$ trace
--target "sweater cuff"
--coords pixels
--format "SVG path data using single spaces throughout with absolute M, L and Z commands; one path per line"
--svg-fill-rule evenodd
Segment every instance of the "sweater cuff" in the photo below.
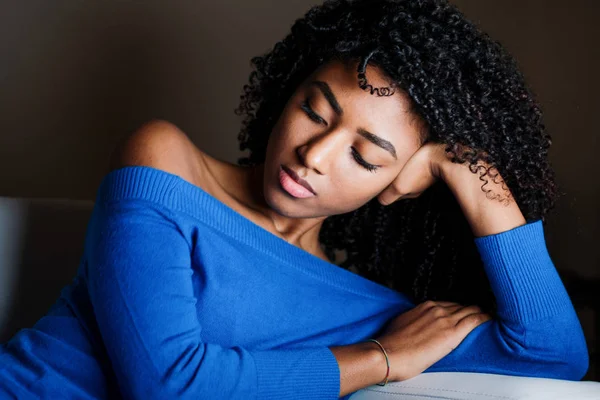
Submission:
M 475 243 L 481 256 L 492 290 L 496 298 L 498 315 L 504 319 L 523 323 L 548 317 L 562 312 L 572 307 L 571 301 L 551 259 L 546 246 L 542 220 L 540 219 L 501 233 L 475 238 Z
M 304 399 L 308 398 L 331 399 L 338 399 L 340 387 L 340 371 L 336 358 L 328 347 L 318 347 L 320 348 L 253 351 L 252 354 L 256 365 L 257 375 L 257 394 L 256 399 Z

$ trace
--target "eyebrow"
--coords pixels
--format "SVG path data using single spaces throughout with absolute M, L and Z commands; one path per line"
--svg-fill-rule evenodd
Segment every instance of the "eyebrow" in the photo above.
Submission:
M 343 115 L 343 110 L 332 91 L 330 87 L 326 82 L 317 80 L 309 82 L 310 84 L 318 87 L 336 114 L 339 116 Z M 356 132 L 369 141 L 381 148 L 387 151 L 397 160 L 396 150 L 392 143 L 364 129 L 359 127 Z

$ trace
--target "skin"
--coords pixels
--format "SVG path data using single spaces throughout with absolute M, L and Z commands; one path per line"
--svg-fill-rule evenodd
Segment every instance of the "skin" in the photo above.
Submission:
M 291 242 L 322 257 L 322 253 L 315 251 L 319 230 L 327 216 L 354 210 L 375 197 L 383 205 L 419 196 L 437 180 L 443 179 L 457 199 L 476 237 L 500 233 L 525 224 L 525 219 L 498 171 L 479 161 L 475 175 L 467 166 L 451 162 L 443 144 L 430 142 L 422 145 L 422 126 L 418 118 L 409 114 L 407 100 L 400 91 L 389 97 L 374 97 L 356 85 L 355 66 L 332 62 L 318 69 L 303 83 L 289 100 L 270 137 L 265 163 L 252 171 L 250 181 L 257 194 L 261 185 L 266 207 L 261 210 L 272 222 L 272 228 Z M 474 328 L 492 319 L 477 306 L 428 301 L 392 319 L 377 339 L 388 353 L 390 364 L 389 381 L 401 381 L 416 376 L 451 352 Z M 352 345 L 330 347 L 340 366 L 340 396 L 380 382 L 386 377 L 387 369 L 383 355 L 378 346 L 370 341 Z M 280 188 L 277 167 L 285 163 L 310 183 L 318 195 L 307 199 L 293 198 Z M 344 112 L 342 116 L 337 115 L 320 91 L 309 83 L 315 80 L 327 82 Z M 360 126 L 394 145 L 396 157 L 355 133 Z M 367 78 L 374 87 L 387 86 L 385 76 L 376 68 L 367 66 Z M 355 146 L 364 160 L 380 166 L 375 172 L 366 170 L 351 157 L 350 147 Z M 312 121 L 302 110 L 301 103 L 308 96 L 312 108 L 327 124 Z M 487 193 L 483 191 L 481 177 L 485 176 Z
M 264 163 L 248 171 L 247 180 L 251 193 L 263 195 L 252 197 L 252 205 L 271 221 L 267 227 L 295 245 L 321 255 L 318 246 L 318 234 L 325 219 L 329 216 L 353 211 L 376 197 L 381 204 L 388 205 L 398 200 L 417 197 L 440 178 L 447 183 L 456 195 L 477 237 L 487 235 L 516 227 L 526 222 L 497 170 L 489 170 L 490 178 L 485 188 L 491 192 L 486 195 L 481 189 L 482 181 L 478 178 L 488 167 L 480 162 L 478 174 L 474 174 L 464 165 L 451 163 L 442 143 L 422 143 L 424 123 L 418 117 L 408 112 L 409 104 L 406 95 L 399 89 L 391 96 L 377 97 L 357 86 L 356 63 L 346 64 L 336 60 L 325 64 L 313 72 L 297 89 L 287 103 L 271 133 Z M 290 168 L 311 185 L 317 196 L 301 199 L 289 195 L 280 185 L 278 176 L 281 163 Z M 366 71 L 369 82 L 375 87 L 388 86 L 390 82 L 377 67 L 369 65 Z M 339 115 L 322 91 L 314 81 L 326 83 L 343 114 Z M 387 143 L 386 150 L 357 132 L 366 130 Z M 353 147 L 362 160 L 373 166 L 368 169 L 353 156 Z M 307 112 L 302 105 L 307 98 L 312 112 Z M 486 209 L 493 210 L 487 214 L 489 221 L 482 221 Z M 488 207 L 489 199 L 496 201 L 496 205 Z
M 264 163 L 251 168 L 234 165 L 213 158 L 196 147 L 181 130 L 166 121 L 153 121 L 144 125 L 115 150 L 111 158 L 111 169 L 132 165 L 146 165 L 176 174 L 205 190 L 228 206 L 263 228 L 318 257 L 328 260 L 318 242 L 319 231 L 328 216 L 352 211 L 375 197 L 383 205 L 418 196 L 440 178 L 452 191 L 476 237 L 500 233 L 525 224 L 525 219 L 498 171 L 481 162 L 475 174 L 467 166 L 450 162 L 442 143 L 422 142 L 423 125 L 420 119 L 410 114 L 406 96 L 399 89 L 390 97 L 377 97 L 357 87 L 356 64 L 346 64 L 336 61 L 321 66 L 300 85 L 288 101 L 271 133 Z M 377 339 L 388 353 L 390 364 L 389 381 L 401 381 L 417 375 L 452 351 L 473 329 L 492 318 L 477 307 L 448 302 L 427 301 L 392 319 Z M 382 381 L 388 372 L 380 347 L 372 342 L 361 342 L 350 345 L 330 347 L 340 367 L 340 396 L 347 394 Z M 292 197 L 282 189 L 278 177 L 280 164 L 285 164 L 310 183 L 318 195 L 305 199 Z M 366 71 L 368 82 L 375 87 L 390 86 L 384 74 L 370 64 Z M 344 113 L 338 116 L 314 81 L 326 82 Z M 371 132 L 394 148 L 395 157 L 388 151 L 376 145 L 357 132 L 358 127 Z M 366 170 L 352 155 L 353 146 L 367 163 L 379 166 L 373 171 Z M 311 119 L 301 105 L 307 96 L 318 121 Z M 486 192 L 482 191 L 482 175 L 487 174 Z
M 245 196 L 247 206 L 266 216 L 265 227 L 289 242 L 319 257 L 327 259 L 318 242 L 318 235 L 324 221 L 329 216 L 349 212 L 360 207 L 383 191 L 398 175 L 402 168 L 421 146 L 422 125 L 418 119 L 407 111 L 409 103 L 406 96 L 398 89 L 393 96 L 377 97 L 361 89 L 357 84 L 356 64 L 345 64 L 339 61 L 332 61 L 315 70 L 297 89 L 288 101 L 272 131 L 269 140 L 264 164 L 246 171 L 245 178 L 249 194 Z M 292 197 L 281 187 L 278 176 L 280 164 L 285 164 L 311 185 L 318 195 L 303 199 Z M 369 83 L 376 87 L 389 85 L 389 81 L 376 67 L 369 65 L 366 72 Z M 344 113 L 338 115 L 318 85 L 312 82 L 325 82 Z M 372 133 L 394 148 L 391 152 L 373 143 L 358 132 L 359 128 Z M 374 170 L 368 170 L 356 160 L 353 154 L 353 147 L 363 161 L 378 167 Z M 318 121 L 313 120 L 301 104 L 307 99 Z

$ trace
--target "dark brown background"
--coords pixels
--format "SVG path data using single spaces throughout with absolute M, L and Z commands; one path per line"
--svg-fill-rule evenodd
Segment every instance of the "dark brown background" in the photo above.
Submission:
M 106 171 L 109 154 L 119 139 L 150 118 L 166 118 L 181 127 L 199 147 L 216 157 L 234 162 L 239 155 L 236 138 L 241 118 L 232 114 L 250 70 L 249 58 L 267 50 L 287 33 L 292 22 L 318 1 L 303 0 L 129 1 L 80 2 L 65 0 L 4 1 L 0 9 L 0 60 L 0 196 L 93 199 L 100 181 Z M 600 59 L 597 42 L 600 37 L 600 2 L 589 0 L 554 1 L 548 0 L 454 0 L 455 4 L 512 52 L 542 103 L 546 124 L 554 139 L 550 157 L 565 193 L 546 227 L 546 240 L 552 257 L 578 309 L 591 351 L 595 351 L 598 334 L 598 300 L 600 269 L 598 246 L 600 183 L 596 173 L 600 164 L 597 123 Z M 585 379 L 600 380 L 594 363 Z

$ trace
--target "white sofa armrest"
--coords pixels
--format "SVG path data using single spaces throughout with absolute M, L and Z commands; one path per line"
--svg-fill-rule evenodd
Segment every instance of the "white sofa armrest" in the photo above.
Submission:
M 359 390 L 351 396 L 349 400 L 476 400 L 600 400 L 600 382 L 590 381 L 575 381 L 481 373 L 451 372 L 432 372 L 421 374 L 408 380 L 397 382 L 391 382 L 384 386 L 375 385 Z

